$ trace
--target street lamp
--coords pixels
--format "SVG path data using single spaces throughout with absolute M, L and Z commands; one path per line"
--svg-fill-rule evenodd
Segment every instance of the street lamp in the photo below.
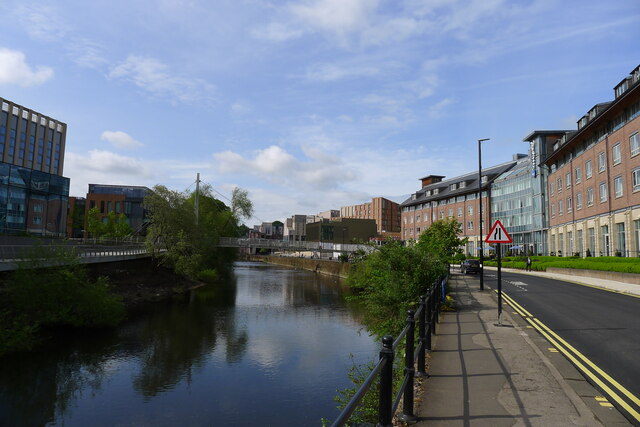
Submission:
M 482 174 L 481 151 L 481 143 L 490 139 L 486 138 L 484 139 L 478 139 L 478 160 L 479 164 L 478 175 L 478 188 L 479 210 L 479 221 L 480 229 L 479 227 L 480 239 L 480 290 L 484 290 L 484 278 L 483 263 L 484 259 L 483 254 L 483 216 L 482 189 Z

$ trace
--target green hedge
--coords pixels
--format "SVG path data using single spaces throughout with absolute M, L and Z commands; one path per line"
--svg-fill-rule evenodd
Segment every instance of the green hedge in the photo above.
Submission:
M 532 270 L 541 271 L 545 271 L 551 267 L 555 268 L 582 269 L 618 272 L 640 274 L 640 258 L 606 257 L 590 257 L 586 258 L 572 257 L 532 256 Z M 526 257 L 506 257 L 502 259 L 502 266 L 506 268 L 526 269 Z M 487 266 L 497 266 L 497 261 L 493 261 L 485 260 L 484 264 Z

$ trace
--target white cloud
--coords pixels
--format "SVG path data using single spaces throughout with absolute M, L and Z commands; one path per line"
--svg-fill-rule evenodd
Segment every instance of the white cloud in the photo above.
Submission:
M 233 113 L 240 114 L 246 114 L 252 111 L 252 107 L 249 104 L 242 101 L 236 101 L 236 102 L 232 104 L 230 108 Z
M 435 119 L 439 118 L 443 116 L 448 106 L 456 102 L 454 99 L 450 97 L 441 100 L 429 107 L 427 114 L 429 118 Z
M 126 149 L 134 149 L 143 146 L 143 144 L 126 133 L 121 131 L 104 131 L 101 135 L 101 139 L 110 143 L 117 148 Z
M 369 66 L 357 66 L 353 67 L 336 65 L 337 64 L 324 64 L 322 65 L 316 65 L 307 70 L 305 77 L 307 80 L 314 81 L 323 81 L 321 82 L 335 81 L 347 78 L 370 77 L 379 74 L 379 70 L 377 67 Z
M 80 196 L 86 194 L 89 183 L 121 184 L 134 185 L 152 185 L 156 177 L 151 164 L 142 160 L 117 154 L 104 150 L 92 150 L 85 154 L 80 154 L 68 151 L 65 155 L 64 175 L 71 178 L 71 184 L 70 195 Z
M 38 40 L 51 41 L 61 40 L 67 33 L 67 27 L 58 15 L 56 8 L 42 3 L 31 3 L 27 4 L 23 3 L 16 8 L 14 12 L 19 22 L 31 37 Z
M 104 55 L 104 47 L 99 43 L 89 39 L 82 38 L 80 39 L 75 39 L 67 43 L 67 48 L 70 58 L 79 66 L 87 68 L 99 69 L 108 64 L 108 62 Z
M 254 29 L 251 33 L 256 39 L 263 39 L 276 42 L 282 42 L 302 36 L 304 32 L 289 25 L 283 23 L 273 22 L 264 27 Z
M 254 175 L 267 180 L 275 184 L 290 188 L 305 189 L 331 189 L 336 188 L 343 182 L 355 179 L 354 173 L 343 168 L 339 159 L 316 150 L 305 149 L 306 159 L 300 160 L 279 146 L 272 146 L 256 151 L 253 156 L 246 158 L 232 150 L 213 154 L 217 171 L 222 174 L 247 174 Z
M 39 66 L 34 69 L 27 64 L 25 55 L 21 52 L 12 50 L 5 48 L 0 48 L 0 84 L 14 84 L 23 87 L 35 86 L 43 83 L 53 77 L 54 73 L 52 68 L 43 66 Z
M 168 70 L 168 66 L 154 58 L 133 55 L 129 55 L 125 61 L 112 68 L 109 74 L 109 78 L 126 80 L 156 96 L 167 97 L 181 102 L 190 103 L 201 101 L 209 101 L 214 100 L 215 86 L 201 79 L 172 75 Z
M 293 15 L 308 25 L 318 29 L 332 32 L 342 36 L 365 27 L 370 17 L 378 5 L 378 0 L 315 0 L 304 4 L 299 4 L 291 5 L 290 9 Z

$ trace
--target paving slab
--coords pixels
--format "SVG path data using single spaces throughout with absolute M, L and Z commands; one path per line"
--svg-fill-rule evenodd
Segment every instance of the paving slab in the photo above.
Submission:
M 457 311 L 443 313 L 437 331 L 429 361 L 429 377 L 424 383 L 424 387 L 416 413 L 419 418 L 418 426 L 598 426 L 602 425 L 585 403 L 528 336 L 527 332 L 511 318 L 507 310 L 503 311 L 502 325 L 497 324 L 497 304 L 491 292 L 478 290 L 476 280 L 454 273 L 449 281 L 450 293 L 456 301 Z

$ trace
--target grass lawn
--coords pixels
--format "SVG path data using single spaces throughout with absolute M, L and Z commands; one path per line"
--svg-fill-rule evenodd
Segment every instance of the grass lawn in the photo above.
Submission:
M 532 256 L 532 270 L 545 271 L 550 267 L 576 269 L 584 269 L 606 271 L 630 273 L 640 274 L 640 258 L 608 257 L 590 257 L 586 258 L 570 257 Z M 502 259 L 502 266 L 506 268 L 526 269 L 526 257 L 506 257 Z M 485 266 L 497 266 L 497 261 L 493 260 L 485 260 Z

